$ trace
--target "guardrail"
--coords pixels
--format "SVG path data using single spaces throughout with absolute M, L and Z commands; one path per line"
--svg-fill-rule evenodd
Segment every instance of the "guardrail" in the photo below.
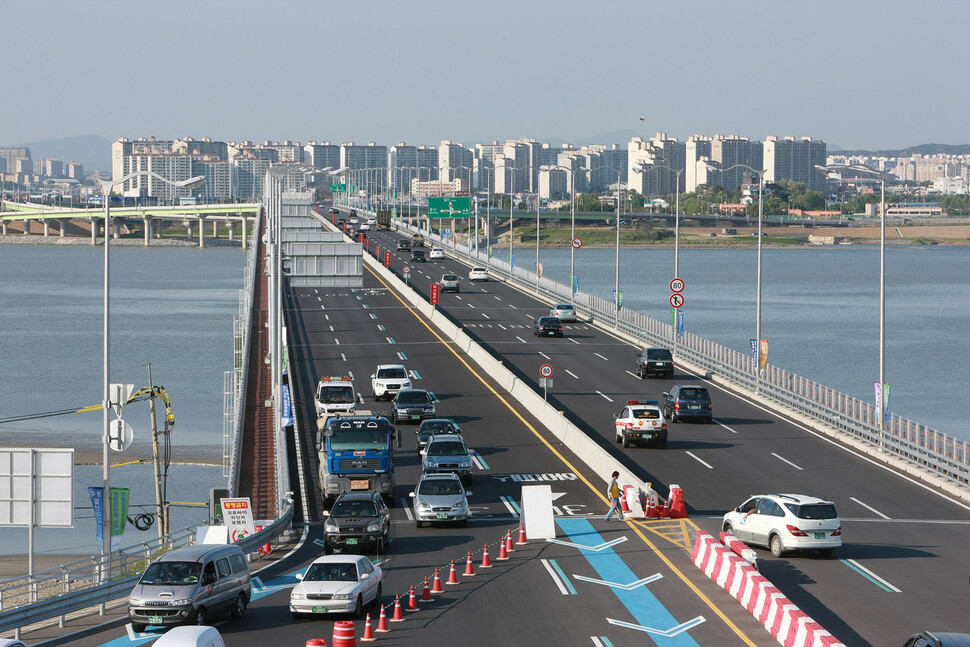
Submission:
M 105 561 L 98 555 L 27 576 L 0 581 L 0 632 L 15 629 L 18 640 L 22 627 L 53 618 L 60 618 L 62 626 L 66 615 L 128 595 L 147 565 L 164 553 L 179 548 L 195 545 L 195 532 L 200 526 L 208 525 L 208 521 L 154 540 L 121 549 Z M 285 513 L 264 529 L 237 542 L 242 551 L 249 555 L 262 545 L 272 542 L 291 527 L 294 507 L 292 498 L 287 498 Z
M 489 272 L 553 301 L 571 301 L 579 311 L 588 313 L 593 320 L 631 337 L 644 346 L 669 346 L 677 357 L 720 379 L 757 394 L 787 410 L 804 416 L 833 430 L 844 433 L 874 448 L 925 469 L 964 488 L 970 485 L 970 447 L 968 443 L 894 414 L 884 427 L 880 428 L 875 405 L 840 392 L 769 364 L 759 379 L 755 372 L 755 360 L 750 354 L 742 353 L 688 333 L 676 338 L 673 325 L 661 322 L 634 311 L 617 309 L 614 302 L 580 291 L 573 295 L 567 286 L 519 267 L 512 268 L 507 261 L 491 257 L 467 246 L 443 240 L 438 234 L 420 230 L 426 239 L 475 264 L 487 267 Z M 418 229 L 398 221 L 399 230 L 417 233 Z

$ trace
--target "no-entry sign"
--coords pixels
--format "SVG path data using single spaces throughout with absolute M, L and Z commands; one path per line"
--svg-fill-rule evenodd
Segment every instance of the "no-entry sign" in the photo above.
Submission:
M 578 249 L 582 247 L 582 242 L 580 238 L 576 237 L 571 240 L 571 244 L 574 249 Z

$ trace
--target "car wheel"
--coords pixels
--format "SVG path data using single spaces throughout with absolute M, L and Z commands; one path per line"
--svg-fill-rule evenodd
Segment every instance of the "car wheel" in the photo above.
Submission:
M 196 625 L 208 625 L 208 618 L 207 611 L 205 607 L 198 607 L 200 608 L 196 611 L 195 622 Z
M 622 434 L 617 432 L 615 440 L 616 443 L 620 443 L 622 440 Z
M 460 520 L 457 524 L 458 527 L 463 528 L 467 527 L 468 521 L 467 523 L 467 519 L 462 519 L 464 520 Z
M 362 595 L 358 595 L 353 615 L 357 618 L 361 618 L 363 615 L 363 604 Z
M 143 624 L 139 624 L 131 623 L 132 631 L 136 633 L 140 633 L 144 632 L 147 628 L 147 625 Z
M 671 421 L 671 422 L 676 423 L 680 421 L 676 413 L 672 411 L 669 417 Z
M 723 526 L 722 530 L 727 533 L 733 534 L 733 527 L 731 523 L 727 522 L 722 525 Z
M 625 435 L 623 435 L 622 440 L 622 446 L 627 449 L 630 445 L 629 437 Z
M 834 549 L 828 548 L 830 549 L 822 549 L 818 551 L 820 557 L 826 559 L 831 558 L 833 553 Z
M 304 617 L 303 616 L 302 614 L 296 612 L 292 612 L 292 616 L 294 620 L 300 620 Z
M 245 613 L 246 607 L 246 600 L 244 595 L 240 594 L 237 599 L 236 604 L 231 613 L 233 618 L 239 618 Z
M 783 547 L 781 539 L 779 535 L 773 535 L 770 539 L 770 550 L 772 555 L 777 558 L 781 557 L 783 553 Z

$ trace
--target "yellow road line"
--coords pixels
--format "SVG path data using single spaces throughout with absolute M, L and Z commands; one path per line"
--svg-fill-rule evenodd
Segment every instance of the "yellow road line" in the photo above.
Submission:
M 421 315 L 417 312 L 389 285 L 368 265 L 367 270 L 396 297 L 395 298 L 435 337 L 500 401 L 566 466 L 606 504 L 610 503 L 605 496 L 595 487 L 554 447 L 497 391 L 444 339 L 432 327 Z M 756 643 L 753 642 L 706 596 L 645 536 L 637 526 L 631 525 L 632 529 L 655 554 L 722 620 L 743 642 L 751 647 L 756 647 Z

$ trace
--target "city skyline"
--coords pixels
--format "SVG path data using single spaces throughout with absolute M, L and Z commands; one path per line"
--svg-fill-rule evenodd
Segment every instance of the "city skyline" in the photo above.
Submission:
M 9 94 L 7 117 L 0 126 L 0 143 L 8 145 L 94 133 L 111 141 L 130 134 L 263 141 L 346 141 L 421 144 L 448 139 L 468 145 L 525 136 L 577 145 L 606 143 L 663 132 L 682 141 L 696 133 L 730 133 L 761 140 L 773 135 L 822 138 L 834 149 L 891 149 L 932 142 L 957 144 L 970 141 L 970 126 L 962 116 L 970 91 L 951 71 L 950 62 L 961 60 L 962 29 L 970 15 L 970 5 L 958 1 L 769 3 L 756 1 L 683 3 L 617 2 L 592 19 L 587 3 L 517 3 L 498 0 L 478 9 L 421 1 L 404 5 L 368 1 L 346 6 L 298 2 L 279 4 L 252 2 L 236 12 L 228 2 L 129 5 L 115 0 L 46 4 L 7 0 L 2 13 L 20 27 L 5 38 L 16 64 L 5 67 L 5 86 L 24 90 Z M 179 40 L 145 34 L 183 33 L 188 25 L 194 37 Z M 263 78 L 272 95 L 259 94 Z M 148 101 L 129 101 L 142 92 Z

